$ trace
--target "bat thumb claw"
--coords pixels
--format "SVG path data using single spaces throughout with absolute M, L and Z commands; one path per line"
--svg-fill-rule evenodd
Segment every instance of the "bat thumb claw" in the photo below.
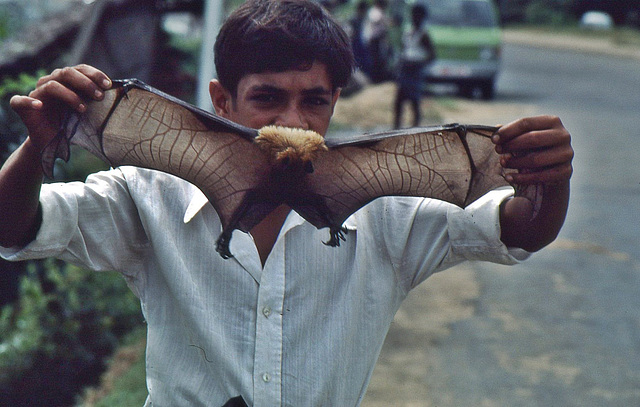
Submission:
M 231 253 L 229 247 L 231 238 L 231 234 L 223 233 L 218 239 L 216 243 L 216 250 L 224 260 L 234 257 Z
M 329 241 L 323 243 L 328 246 L 335 247 L 339 247 L 340 245 L 340 241 L 346 241 L 346 237 L 345 236 L 348 232 L 347 228 L 341 227 L 335 228 L 331 227 L 330 230 L 331 237 Z

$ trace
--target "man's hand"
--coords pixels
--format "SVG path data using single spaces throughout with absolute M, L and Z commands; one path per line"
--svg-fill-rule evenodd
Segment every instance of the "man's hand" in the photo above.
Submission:
M 40 152 L 59 131 L 64 110 L 71 109 L 82 112 L 86 109 L 85 100 L 93 99 L 98 100 L 102 99 L 104 90 L 111 88 L 111 81 L 104 73 L 93 67 L 86 65 L 80 65 L 73 67 L 68 67 L 54 70 L 51 74 L 42 77 L 38 80 L 36 88 L 27 96 L 17 95 L 11 98 L 10 104 L 12 108 L 21 118 L 28 130 L 29 141 Z
M 70 68 L 57 69 L 39 80 L 36 89 L 27 96 L 14 96 L 10 102 L 12 107 L 22 119 L 28 130 L 28 139 L 9 157 L 0 170 L 0 245 L 5 247 L 22 246 L 34 239 L 40 226 L 39 201 L 39 194 L 43 176 L 41 164 L 41 152 L 60 129 L 65 111 L 72 109 L 82 112 L 86 109 L 84 100 L 101 99 L 104 91 L 112 85 L 106 74 L 85 64 Z
M 507 175 L 507 181 L 521 185 L 539 185 L 543 189 L 539 212 L 534 217 L 534 205 L 525 197 L 516 197 L 505 202 L 501 208 L 502 242 L 511 247 L 520 247 L 530 251 L 536 251 L 548 244 L 556 238 L 564 222 L 569 200 L 569 182 L 573 171 L 572 162 L 574 154 L 569 133 L 564 127 L 559 118 L 552 116 L 540 116 L 518 120 L 500 128 L 493 137 L 497 152 L 501 155 L 501 163 L 506 168 L 518 169 L 520 173 Z
M 493 137 L 497 153 L 502 154 L 501 161 L 502 165 L 507 168 L 519 169 L 521 174 L 513 174 L 511 181 L 517 184 L 552 184 L 565 182 L 569 180 L 572 174 L 572 161 L 574 153 L 571 144 L 571 136 L 562 124 L 559 118 L 551 116 L 539 116 L 530 118 L 524 118 L 501 127 Z

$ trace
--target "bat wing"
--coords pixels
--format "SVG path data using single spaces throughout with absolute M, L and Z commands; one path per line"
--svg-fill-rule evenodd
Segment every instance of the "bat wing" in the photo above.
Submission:
M 328 141 L 329 151 L 322 148 L 316 137 L 305 135 L 300 139 L 277 128 L 271 141 L 259 140 L 273 132 L 250 129 L 204 111 L 135 80 L 116 81 L 103 100 L 89 102 L 85 114 L 69 113 L 59 133 L 43 153 L 43 167 L 50 176 L 56 158 L 68 159 L 70 143 L 81 146 L 113 166 L 130 165 L 163 171 L 180 177 L 199 187 L 211 202 L 221 219 L 223 230 L 216 249 L 224 258 L 231 257 L 229 242 L 234 228 L 247 232 L 280 204 L 287 203 L 317 228 L 330 227 L 332 237 L 328 244 L 337 245 L 341 236 L 341 225 L 350 214 L 377 197 L 389 195 L 421 196 L 440 199 L 464 207 L 488 191 L 506 183 L 490 137 L 496 127 L 452 125 L 364 135 L 344 141 Z M 290 155 L 290 149 L 298 151 L 299 146 L 304 153 Z
M 113 88 L 107 92 L 103 100 L 89 103 L 87 113 L 80 115 L 70 114 L 61 132 L 43 154 L 45 158 L 44 166 L 51 168 L 56 157 L 68 158 L 69 143 L 79 145 L 106 161 L 112 166 L 131 165 L 163 171 L 180 177 L 198 186 L 211 202 L 221 219 L 224 232 L 219 241 L 219 248 L 224 257 L 229 257 L 228 244 L 233 229 L 249 230 L 279 204 L 275 202 L 256 199 L 268 173 L 270 165 L 266 155 L 252 142 L 258 133 L 254 130 L 236 124 L 190 105 L 135 80 L 116 81 Z
M 294 200 L 293 207 L 316 227 L 331 227 L 332 238 L 328 244 L 337 245 L 341 236 L 340 227 L 349 215 L 377 197 L 393 195 L 427 197 L 443 200 L 464 207 L 492 189 L 507 185 L 499 159 L 490 138 L 496 127 L 448 125 L 436 127 L 420 128 L 359 136 L 348 141 L 326 141 L 330 151 L 320 152 L 314 163 L 314 172 L 308 175 L 306 182 L 308 189 Z

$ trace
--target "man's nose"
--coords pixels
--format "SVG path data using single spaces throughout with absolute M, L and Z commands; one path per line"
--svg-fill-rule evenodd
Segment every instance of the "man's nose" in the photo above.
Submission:
M 297 106 L 291 106 L 281 112 L 278 117 L 275 124 L 281 126 L 309 130 L 309 125 L 303 113 Z

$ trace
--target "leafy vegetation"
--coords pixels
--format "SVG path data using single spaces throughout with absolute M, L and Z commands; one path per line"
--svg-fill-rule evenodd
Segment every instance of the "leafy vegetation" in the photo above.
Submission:
M 81 399 L 77 404 L 83 407 L 135 406 L 142 406 L 147 398 L 145 363 L 146 330 L 138 327 L 125 337 L 123 344 L 108 362 L 109 367 L 107 372 L 102 377 L 99 386 L 86 389 Z
M 567 0 L 534 0 L 529 3 L 525 9 L 525 22 L 533 24 L 541 24 L 557 26 L 569 23 L 575 20 L 571 15 L 566 12 Z
M 10 36 L 16 29 L 16 25 L 15 18 L 12 18 L 9 8 L 0 8 L 0 41 Z
M 31 90 L 35 88 L 38 77 L 44 74 L 44 71 L 39 71 L 33 75 L 25 73 L 21 74 L 17 77 L 12 77 L 4 78 L 0 83 L 0 163 L 4 162 L 10 153 L 16 148 L 18 144 L 24 140 L 26 130 L 19 118 L 10 108 L 9 101 L 12 96 L 18 94 L 28 94 Z
M 31 263 L 20 285 L 20 299 L 16 304 L 4 306 L 0 312 L 0 405 L 69 405 L 78 391 L 95 379 L 95 372 L 104 369 L 104 358 L 110 354 L 118 343 L 119 338 L 142 323 L 139 302 L 127 287 L 123 278 L 117 273 L 91 273 L 72 265 L 53 260 L 48 260 L 42 263 Z

